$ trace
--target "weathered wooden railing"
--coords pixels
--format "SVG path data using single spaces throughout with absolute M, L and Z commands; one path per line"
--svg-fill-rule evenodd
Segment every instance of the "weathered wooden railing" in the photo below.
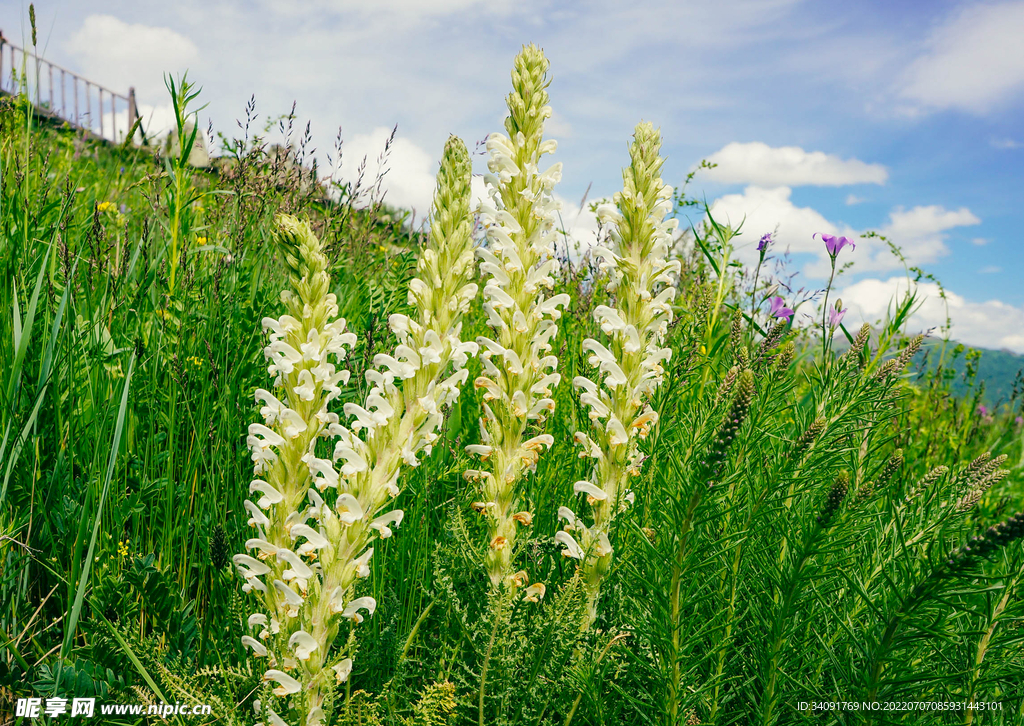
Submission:
M 44 59 L 11 43 L 0 31 L 0 91 L 12 95 L 24 95 L 43 113 L 63 119 L 73 126 L 100 138 L 117 143 L 123 142 L 124 138 L 139 116 L 133 88 L 129 88 L 128 95 L 124 96 L 88 80 L 71 71 Z

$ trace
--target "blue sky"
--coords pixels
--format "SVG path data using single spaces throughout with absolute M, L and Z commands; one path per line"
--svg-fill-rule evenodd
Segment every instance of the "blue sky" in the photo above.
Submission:
M 969 343 L 1024 352 L 1024 244 L 1024 7 L 1024 2 L 868 2 L 748 0 L 561 3 L 538 0 L 307 0 L 179 0 L 172 2 L 44 0 L 36 4 L 44 55 L 118 91 L 133 85 L 154 126 L 168 123 L 161 73 L 185 70 L 202 85 L 214 129 L 232 134 L 251 94 L 262 114 L 281 115 L 296 101 L 298 116 L 311 122 L 315 145 L 326 152 L 341 126 L 347 151 L 341 177 L 354 173 L 356 158 L 376 158 L 392 125 L 399 124 L 388 180 L 388 201 L 427 210 L 436 164 L 449 132 L 472 144 L 501 127 L 512 59 L 523 43 L 537 42 L 552 62 L 550 137 L 558 139 L 564 178 L 555 190 L 565 201 L 565 217 L 581 240 L 593 233 L 594 218 L 574 211 L 589 184 L 591 201 L 617 191 L 632 129 L 641 118 L 662 127 L 665 181 L 677 185 L 702 158 L 718 162 L 717 170 L 699 172 L 689 191 L 706 196 L 716 215 L 737 223 L 746 216 L 739 255 L 748 260 L 758 237 L 778 226 L 778 251 L 788 248 L 799 285 L 821 288 L 827 271 L 816 231 L 852 235 L 871 229 L 887 235 L 947 287 L 955 337 Z M 901 270 L 878 244 L 865 240 L 846 258 L 858 264 L 838 285 L 852 321 L 877 318 L 900 284 Z M 0 27 L 15 43 L 25 36 L 27 3 L 0 0 Z M 946 314 L 933 286 L 926 284 L 927 301 L 912 323 L 921 330 L 941 323 Z

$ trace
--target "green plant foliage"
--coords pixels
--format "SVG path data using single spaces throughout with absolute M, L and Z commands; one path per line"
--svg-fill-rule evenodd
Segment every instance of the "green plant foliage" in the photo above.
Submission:
M 569 254 L 560 234 L 550 296 L 568 295 L 552 350 L 561 376 L 544 429 L 553 441 L 515 490 L 529 523 L 519 522 L 508 565 L 545 589 L 530 600 L 521 586 L 494 588 L 487 575 L 488 533 L 476 486 L 462 475 L 480 462 L 464 448 L 481 443 L 483 360 L 470 359 L 468 381 L 417 466 L 404 468 L 396 505 L 405 515 L 392 537 L 375 539 L 369 576 L 357 586 L 377 603 L 375 616 L 344 625 L 327 656 L 354 658 L 349 680 L 330 684 L 331 726 L 603 724 L 1020 723 L 1024 709 L 1024 426 L 1024 385 L 1012 356 L 908 337 L 906 322 L 920 299 L 909 293 L 892 302 L 887 318 L 857 333 L 806 301 L 782 301 L 812 314 L 812 329 L 772 316 L 771 247 L 755 273 L 734 261 L 735 230 L 719 223 L 682 185 L 671 192 L 672 216 L 694 210 L 707 220 L 674 234 L 668 259 L 679 262 L 678 291 L 664 336 L 663 380 L 647 401 L 659 421 L 639 443 L 629 513 L 607 521 L 612 557 L 592 614 L 580 565 L 555 542 L 561 506 L 583 513 L 591 505 L 573 486 L 594 470 L 573 439 L 594 423 L 572 380 L 595 373 L 582 341 L 603 338 L 595 312 L 622 303 L 599 256 Z M 288 262 L 273 238 L 276 214 L 304 219 L 323 244 L 333 295 L 356 340 L 346 361 L 353 377 L 331 409 L 366 400 L 375 356 L 396 349 L 389 318 L 413 314 L 407 291 L 431 239 L 405 212 L 382 204 L 379 179 L 345 183 L 322 178 L 293 112 L 262 125 L 251 101 L 238 140 L 221 137 L 222 155 L 205 171 L 155 145 L 112 147 L 38 120 L 23 97 L 0 99 L 0 716 L 12 712 L 17 698 L 96 697 L 100 703 L 209 704 L 208 718 L 170 717 L 169 723 L 253 724 L 276 698 L 264 676 L 269 666 L 241 644 L 252 604 L 230 562 L 252 535 L 243 506 L 253 474 L 245 431 L 261 415 L 252 392 L 268 383 L 261 320 L 280 316 Z M 814 701 L 960 703 L 954 710 L 814 713 L 797 707 Z M 182 78 L 171 84 L 178 150 L 196 143 L 196 88 Z M 465 312 L 461 340 L 495 335 L 479 295 Z M 1001 711 L 964 709 L 971 702 L 997 703 Z M 119 717 L 110 723 L 157 723 L 157 719 Z M 613 224 L 602 222 L 599 241 L 608 244 Z M 843 249 L 835 275 L 857 254 Z

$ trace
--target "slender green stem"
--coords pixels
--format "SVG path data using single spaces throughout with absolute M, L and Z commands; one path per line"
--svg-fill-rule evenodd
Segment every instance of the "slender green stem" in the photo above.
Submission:
M 757 307 L 756 300 L 757 285 L 759 278 L 759 272 L 763 262 L 765 252 L 761 251 L 759 261 L 755 269 L 755 273 L 753 281 L 753 285 L 751 293 L 751 311 L 750 320 L 751 324 L 753 326 Z
M 697 482 L 691 495 L 679 535 L 679 540 L 674 561 L 670 591 L 671 624 L 672 629 L 671 678 L 669 686 L 667 724 L 671 726 L 678 723 L 679 697 L 681 674 L 679 653 L 681 648 L 680 637 L 681 624 L 680 617 L 682 604 L 681 597 L 682 576 L 685 562 L 686 549 L 694 513 L 702 497 L 702 484 Z
M 594 669 L 600 664 L 613 645 L 626 638 L 629 634 L 621 633 L 611 638 L 594 662 Z M 582 699 L 583 694 L 582 690 L 577 696 L 567 716 L 563 726 L 570 726 L 571 723 Z
M 972 703 L 975 699 L 981 668 L 1000 617 L 1007 606 L 1012 595 L 1024 576 L 1024 570 L 1021 570 L 1006 587 L 1003 596 L 993 609 L 988 626 L 978 643 L 972 668 L 969 675 L 968 695 L 964 700 L 968 703 Z M 965 712 L 964 725 L 968 726 L 973 723 L 974 710 L 969 708 Z
M 505 605 L 508 599 L 503 588 L 497 595 L 497 601 L 494 614 L 495 620 L 491 632 L 481 671 L 481 675 L 478 706 L 479 712 L 478 722 L 479 726 L 484 726 L 485 720 L 486 679 L 490 660 L 495 642 L 505 614 Z
M 433 599 L 427 606 L 418 618 L 408 636 L 399 659 L 400 662 L 405 660 L 412 644 L 422 624 L 437 601 Z
M 770 650 L 771 657 L 768 667 L 768 679 L 762 701 L 762 724 L 769 724 L 773 722 L 775 699 L 775 690 L 779 668 L 779 662 L 782 646 L 786 639 L 786 635 L 791 618 L 791 609 L 799 597 L 801 590 L 801 582 L 806 564 L 814 553 L 814 542 L 822 530 L 821 526 L 815 522 L 805 535 L 800 551 L 788 576 L 783 599 L 775 613 L 772 630 L 773 638 Z
M 831 271 L 829 281 L 825 293 L 822 316 L 822 332 L 823 360 L 822 365 L 825 366 L 831 336 L 826 332 L 828 329 L 827 323 L 828 317 L 828 301 L 831 288 L 835 274 L 835 257 L 831 258 Z

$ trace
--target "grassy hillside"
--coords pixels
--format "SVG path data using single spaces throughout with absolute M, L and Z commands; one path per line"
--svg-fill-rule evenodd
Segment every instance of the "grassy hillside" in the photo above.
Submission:
M 919 354 L 914 357 L 913 368 L 918 372 L 933 373 L 938 367 L 941 359 L 944 368 L 950 372 L 950 387 L 955 396 L 978 397 L 979 403 L 990 409 L 1006 404 L 1012 407 L 1019 403 L 1024 390 L 1024 356 L 1006 350 L 974 349 L 952 342 L 945 346 L 945 359 L 942 361 L 943 349 L 941 341 L 930 340 L 925 342 Z
M 19 698 L 96 698 L 98 704 L 209 704 L 205 715 L 100 714 L 103 723 L 403 725 L 480 724 L 790 724 L 820 717 L 797 707 L 802 701 L 998 703 L 999 712 L 887 712 L 884 723 L 1021 723 L 1024 662 L 1024 451 L 1015 409 L 979 416 L 973 398 L 957 398 L 956 365 L 974 366 L 968 380 L 1009 375 L 961 355 L 945 375 L 903 375 L 919 342 L 892 333 L 844 350 L 804 345 L 806 335 L 751 309 L 732 255 L 732 230 L 708 224 L 684 257 L 669 257 L 658 133 L 640 124 L 624 164 L 625 194 L 602 217 L 619 235 L 603 238 L 610 252 L 576 266 L 545 251 L 557 173 L 540 171 L 547 62 L 532 46 L 517 58 L 506 139 L 491 139 L 496 209 L 470 213 L 468 152 L 456 138 L 436 151 L 442 162 L 431 235 L 409 232 L 404 212 L 379 204 L 379 185 L 320 182 L 302 165 L 306 139 L 274 151 L 249 127 L 214 174 L 144 149 L 108 147 L 36 122 L 24 103 L 0 102 L 0 723 L 12 722 Z M 178 147 L 187 150 L 191 88 L 177 87 Z
M 945 343 L 937 339 L 928 338 L 922 341 L 921 348 L 912 358 L 908 369 L 912 380 L 920 381 L 939 375 L 953 397 L 968 399 L 991 410 L 1004 406 L 1019 413 L 1021 401 L 1024 394 L 1024 356 L 1009 351 L 969 347 L 954 340 Z M 850 344 L 844 337 L 835 341 L 835 349 L 839 352 L 847 351 Z M 815 340 L 808 343 L 813 346 L 821 344 Z

